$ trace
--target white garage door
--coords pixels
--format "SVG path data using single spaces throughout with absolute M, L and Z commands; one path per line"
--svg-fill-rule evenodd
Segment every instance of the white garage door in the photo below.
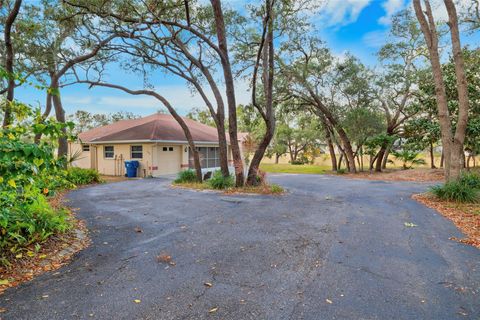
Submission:
M 158 168 L 154 174 L 157 175 L 173 174 L 178 173 L 181 169 L 181 161 L 182 159 L 181 146 L 163 146 L 159 145 L 161 146 L 157 146 L 157 160 Z

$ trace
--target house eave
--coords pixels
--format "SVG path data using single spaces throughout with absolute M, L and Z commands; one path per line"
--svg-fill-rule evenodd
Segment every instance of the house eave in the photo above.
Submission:
M 188 144 L 188 141 L 174 140 L 153 140 L 146 139 L 142 140 L 124 140 L 102 141 L 85 141 L 81 143 L 88 144 L 96 145 L 105 144 L 129 144 L 150 143 L 158 143 L 179 144 Z M 218 145 L 219 143 L 218 141 L 214 142 L 210 141 L 194 141 L 194 144 L 203 145 Z M 227 144 L 229 144 L 228 141 Z

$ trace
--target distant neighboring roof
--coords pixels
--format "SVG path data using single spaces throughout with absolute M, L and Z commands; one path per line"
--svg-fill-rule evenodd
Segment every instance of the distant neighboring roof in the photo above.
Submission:
M 247 132 L 238 132 L 237 134 L 237 138 L 239 142 L 243 142 L 246 141 L 249 135 L 249 133 Z
M 96 128 L 90 130 L 79 134 L 79 139 L 84 143 L 89 143 L 139 141 L 145 142 L 146 141 L 158 142 L 162 141 L 175 142 L 187 142 L 186 137 L 181 127 L 175 119 L 170 115 L 157 113 L 143 118 L 127 120 L 123 120 L 104 126 Z M 195 142 L 209 142 L 213 143 L 218 142 L 218 136 L 216 128 L 208 126 L 187 118 L 182 118 L 189 128 Z

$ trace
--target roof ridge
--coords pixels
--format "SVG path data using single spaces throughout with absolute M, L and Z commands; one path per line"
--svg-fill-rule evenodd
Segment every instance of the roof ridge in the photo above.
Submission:
M 156 118 L 158 119 L 152 120 L 154 122 L 154 126 L 150 134 L 150 140 L 154 140 L 153 139 L 155 136 L 155 134 L 159 125 L 158 120 L 160 119 Z M 147 123 L 149 123 L 148 121 Z

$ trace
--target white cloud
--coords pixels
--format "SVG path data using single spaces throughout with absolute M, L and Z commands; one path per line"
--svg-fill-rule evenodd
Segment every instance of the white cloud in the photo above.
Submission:
M 130 111 L 136 114 L 147 115 L 155 112 L 160 109 L 165 109 L 162 103 L 154 97 L 143 95 L 135 96 L 113 89 L 106 91 L 102 88 L 102 95 L 95 91 L 96 87 L 90 90 L 84 90 L 85 94 L 79 95 L 70 94 L 61 96 L 68 113 L 72 113 L 76 110 L 83 110 L 96 113 L 108 113 L 118 111 Z M 206 107 L 205 103 L 199 94 L 194 93 L 185 85 L 180 84 L 178 85 L 160 85 L 155 88 L 155 91 L 166 98 L 170 103 L 180 114 L 184 115 L 194 108 L 201 108 Z M 244 81 L 237 81 L 235 84 L 237 104 L 248 104 L 250 101 L 250 95 L 248 83 Z M 207 92 L 207 96 L 211 99 L 212 103 L 216 106 L 212 93 Z M 219 86 L 222 94 L 225 92 L 225 86 Z M 227 101 L 224 96 L 225 107 L 227 107 Z
M 385 16 L 380 17 L 378 21 L 381 24 L 385 25 L 389 25 L 391 22 L 391 18 L 394 14 L 398 12 L 404 8 L 404 0 L 386 0 L 382 5 L 385 11 Z
M 387 35 L 385 31 L 382 31 L 378 30 L 380 31 L 375 31 L 369 32 L 363 35 L 362 40 L 363 43 L 367 46 L 373 48 L 379 48 L 385 44 L 386 42 Z
M 360 14 L 373 0 L 327 0 L 320 9 L 320 13 L 324 21 L 330 26 L 342 26 L 350 24 L 356 22 Z
M 152 97 L 148 96 L 130 96 L 103 96 L 98 99 L 95 103 L 96 104 L 104 106 L 114 107 L 123 108 L 121 109 L 130 108 L 134 109 L 139 108 L 145 109 L 157 108 L 161 105 L 160 101 Z
M 436 22 L 446 22 L 448 19 L 448 14 L 446 10 L 445 6 L 442 0 L 432 0 L 431 3 L 433 15 Z M 457 9 L 458 11 L 458 7 L 457 5 Z
M 92 104 L 93 100 L 91 96 L 81 95 L 82 96 L 70 95 L 62 95 L 62 101 L 64 104 L 77 105 L 87 105 Z M 86 94 L 88 95 L 88 90 Z

